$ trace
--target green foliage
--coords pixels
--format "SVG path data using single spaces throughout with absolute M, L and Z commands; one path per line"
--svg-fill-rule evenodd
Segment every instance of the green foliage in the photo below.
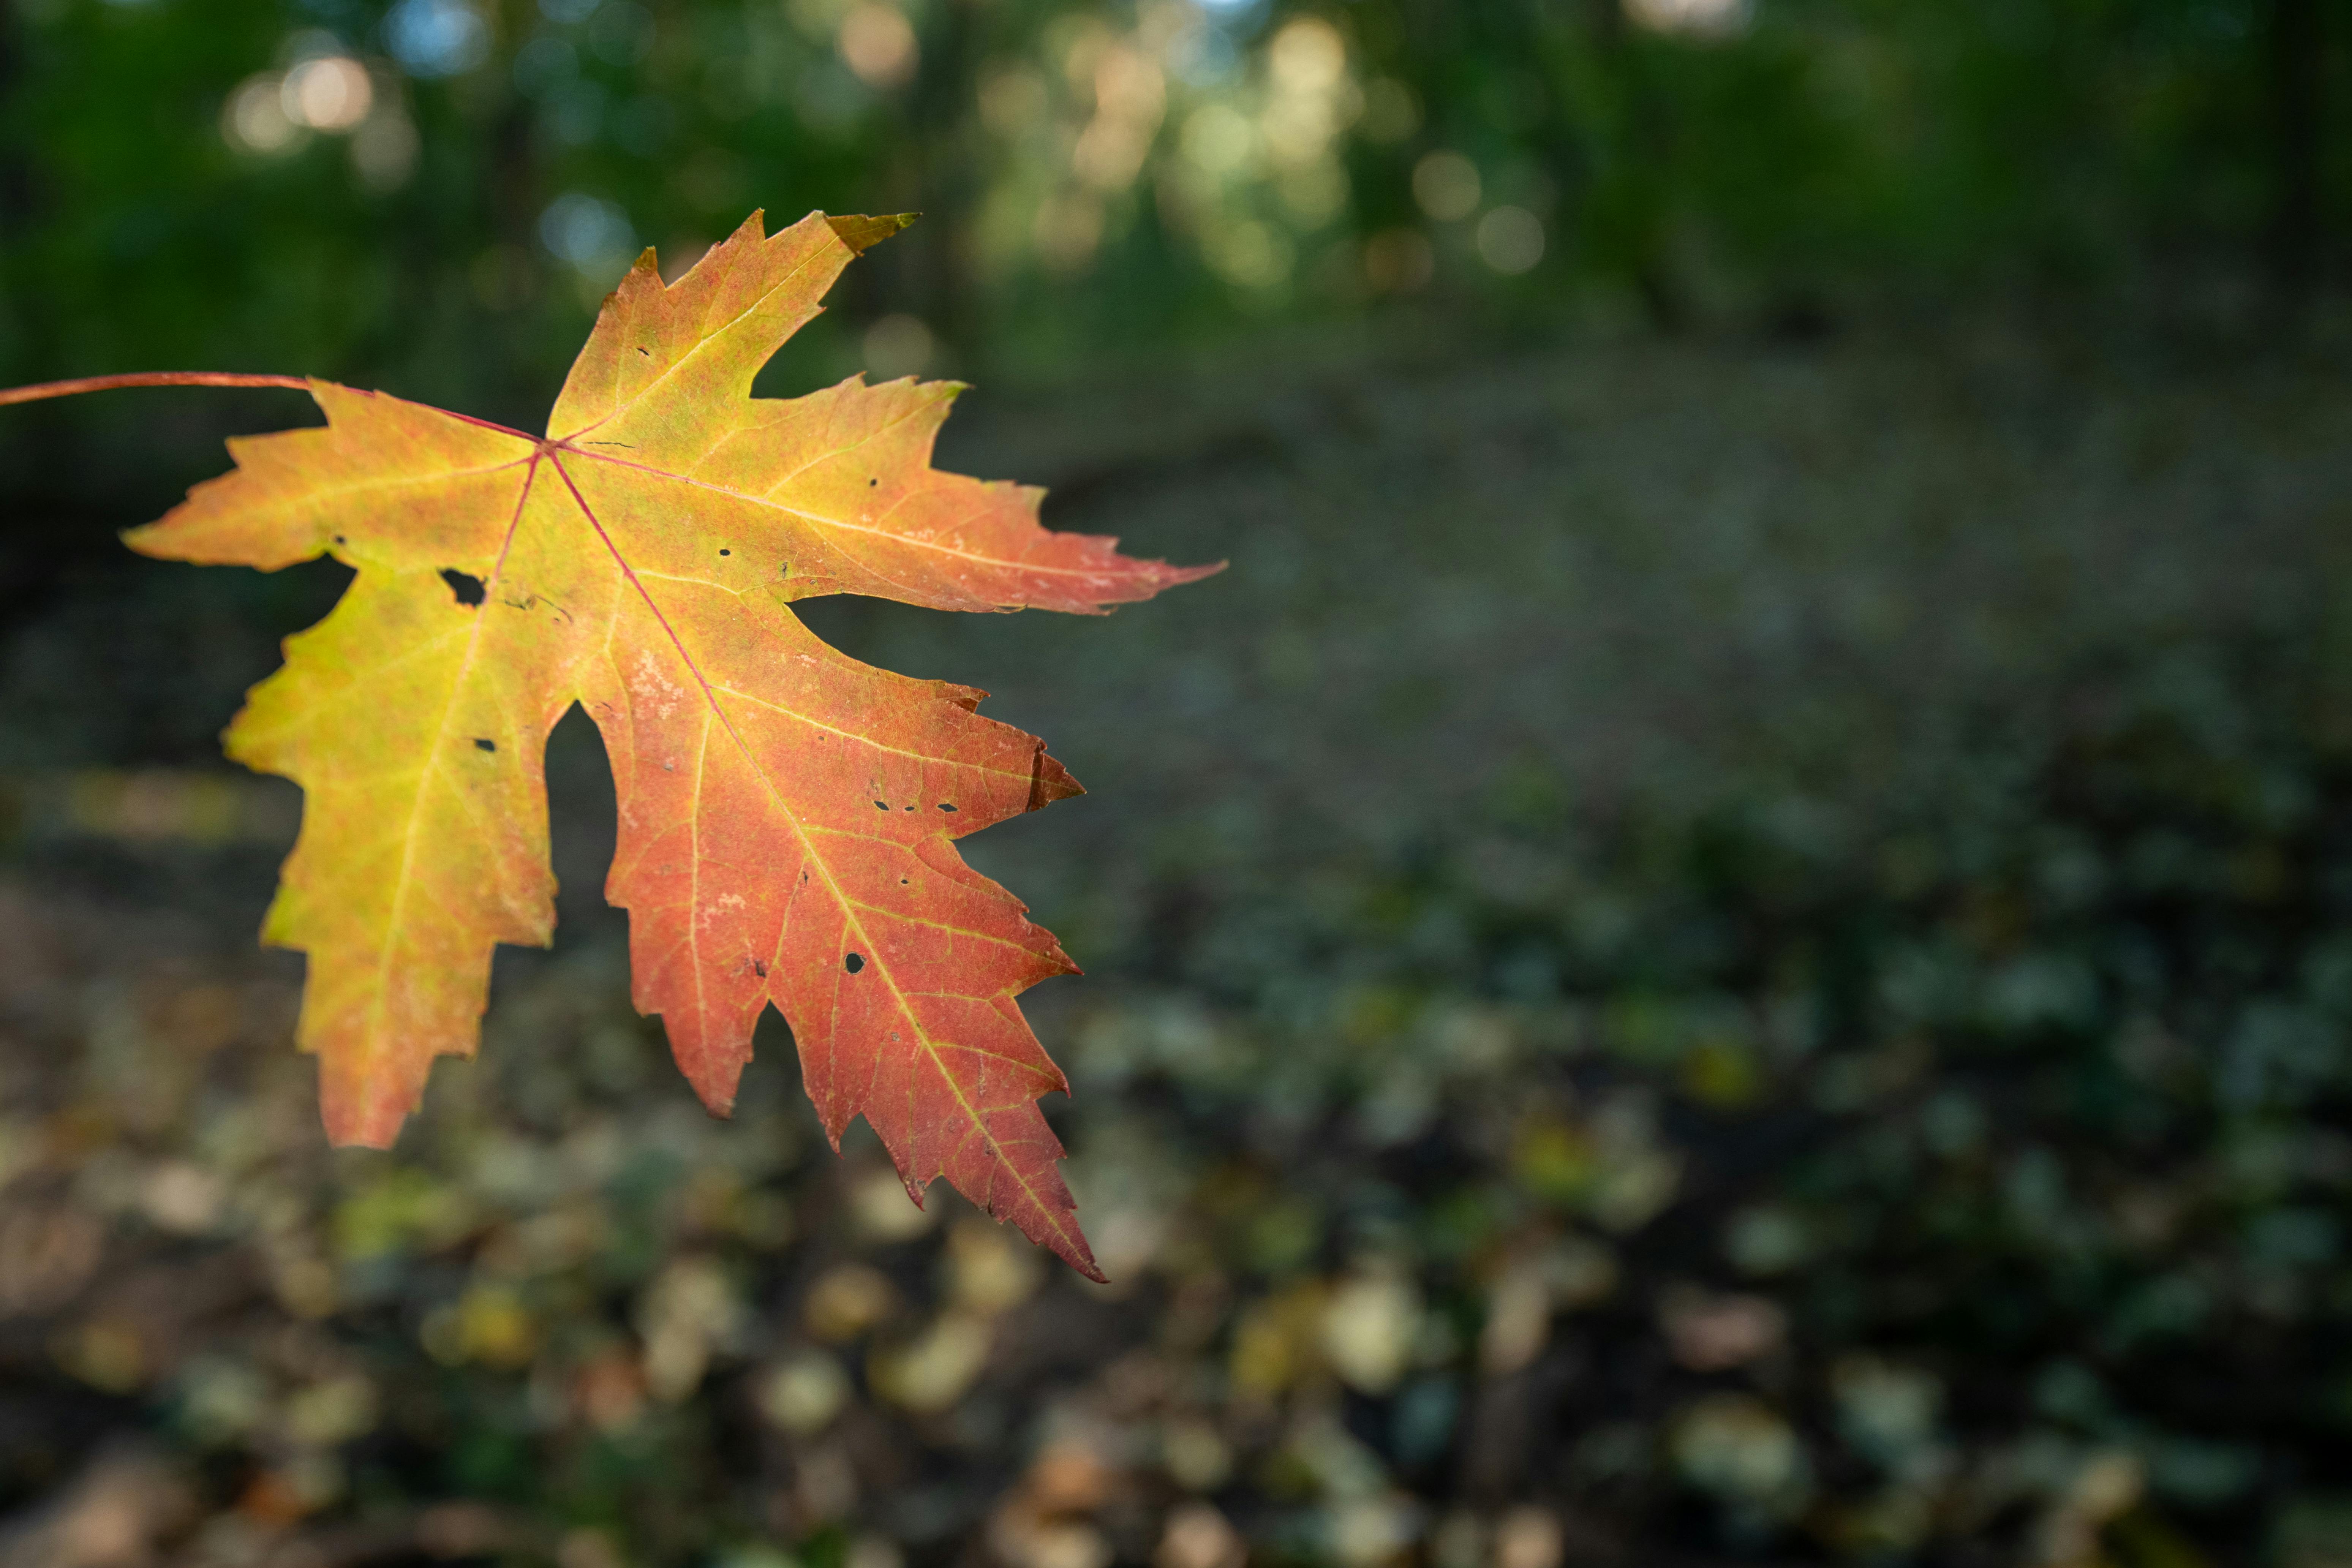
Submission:
M 1992 283 L 2061 286 L 2191 264 L 2246 268 L 2284 197 L 2266 13 L 2248 0 L 1863 4 L 1767 0 L 1729 28 L 1665 31 L 1641 22 L 1676 5 L 1360 3 L 1344 6 L 921 2 L 905 7 L 902 39 L 850 1 L 414 0 L 392 12 L 364 0 L 41 0 L 11 12 L 1 363 L 9 381 L 186 363 L 310 372 L 509 413 L 544 397 L 594 301 L 639 243 L 680 260 L 746 208 L 929 211 L 831 341 L 829 369 L 856 363 L 856 332 L 885 311 L 914 316 L 957 363 L 1050 366 L 1078 350 L 1166 348 L 1283 315 L 1340 318 L 1428 285 L 1444 303 L 1546 317 L 1580 309 L 1740 316 Z M 371 73 L 369 115 L 315 132 L 286 123 L 269 87 L 308 57 L 353 57 Z M 1541 258 L 1513 277 L 1480 261 L 1480 223 L 1497 205 L 1520 207 L 1541 226 Z M 1442 151 L 1468 157 L 1481 186 L 1461 216 L 1435 218 L 1414 198 L 1414 169 Z

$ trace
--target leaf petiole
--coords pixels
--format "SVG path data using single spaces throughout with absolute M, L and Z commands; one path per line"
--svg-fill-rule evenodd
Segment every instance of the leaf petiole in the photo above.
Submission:
M 181 385 L 284 388 L 309 391 L 312 384 L 307 377 L 272 374 L 201 372 L 148 372 L 79 378 L 0 389 L 0 405 L 19 404 L 125 387 Z

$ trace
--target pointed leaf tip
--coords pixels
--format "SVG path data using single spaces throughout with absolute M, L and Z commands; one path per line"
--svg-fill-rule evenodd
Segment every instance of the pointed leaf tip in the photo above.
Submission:
M 908 226 L 921 215 L 918 212 L 893 215 L 866 216 L 863 215 L 828 216 L 825 221 L 845 246 L 854 252 L 860 254 Z
M 1032 785 L 1026 810 L 1035 811 L 1057 801 L 1081 795 L 1087 793 L 1076 778 L 1070 774 L 1061 763 L 1044 751 L 1041 745 L 1037 752 L 1032 777 Z

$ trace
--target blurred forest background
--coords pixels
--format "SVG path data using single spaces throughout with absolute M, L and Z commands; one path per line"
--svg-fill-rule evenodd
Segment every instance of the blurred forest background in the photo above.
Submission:
M 1089 969 L 1027 998 L 1076 1094 L 1051 1106 L 1110 1288 L 1079 1282 L 944 1190 L 917 1212 L 862 1128 L 832 1156 L 772 1018 L 733 1122 L 708 1121 L 627 1003 L 623 927 L 598 898 L 614 810 L 593 731 L 573 715 L 550 752 L 563 924 L 552 953 L 502 952 L 480 1061 L 446 1063 L 396 1152 L 328 1152 L 290 1026 L 301 962 L 252 942 L 299 795 L 219 762 L 216 731 L 341 584 L 326 563 L 268 576 L 139 561 L 113 538 L 223 466 L 221 437 L 315 417 L 288 393 L 141 391 L 6 410 L 0 445 L 0 1563 L 779 1568 L 1536 1568 L 1761 1562 L 2147 1568 L 2352 1566 L 2352 17 L 2320 0 L 10 0 L 0 11 L 0 383 L 177 367 L 311 373 L 533 426 L 620 269 L 649 243 L 672 276 L 752 210 L 925 213 L 862 263 L 761 383 L 779 395 L 858 373 L 971 380 L 942 462 L 1055 486 L 1046 519 L 1228 574 L 1103 622 L 812 603 L 811 624 L 862 658 L 992 689 L 988 712 L 1041 733 L 1097 793 L 967 842 Z

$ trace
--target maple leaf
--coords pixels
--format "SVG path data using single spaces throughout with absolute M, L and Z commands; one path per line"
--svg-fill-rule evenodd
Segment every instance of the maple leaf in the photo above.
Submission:
M 420 1098 L 434 1058 L 475 1050 L 496 943 L 547 945 L 554 926 L 542 759 L 551 727 L 577 701 L 599 726 L 615 777 L 620 830 L 606 897 L 630 912 L 634 1004 L 663 1018 L 677 1063 L 714 1114 L 729 1110 L 763 1008 L 783 1013 L 828 1137 L 865 1115 L 916 1200 L 937 1176 L 1097 1279 L 1037 1097 L 1068 1088 L 1013 1001 L 1031 984 L 1076 967 L 1010 893 L 964 865 L 951 840 L 1080 790 L 1035 738 L 976 714 L 981 691 L 862 666 L 807 632 L 789 605 L 817 594 L 860 593 L 940 609 L 1097 612 L 1208 574 L 1120 556 L 1114 541 L 1042 529 L 1037 489 L 935 471 L 929 456 L 957 385 L 857 379 L 788 401 L 751 398 L 751 379 L 856 254 L 909 220 L 815 215 L 770 237 L 757 213 L 674 285 L 663 285 L 649 249 L 607 300 L 541 437 L 334 383 L 218 375 L 108 378 L 25 394 L 164 380 L 308 385 L 328 424 L 230 443 L 237 467 L 126 540 L 148 555 L 272 570 L 329 553 L 357 574 L 324 622 L 287 640 L 285 667 L 254 689 L 225 737 L 232 758 L 301 784 L 305 815 L 262 936 L 309 955 L 299 1043 L 320 1058 L 323 1121 L 335 1143 L 388 1146 Z

